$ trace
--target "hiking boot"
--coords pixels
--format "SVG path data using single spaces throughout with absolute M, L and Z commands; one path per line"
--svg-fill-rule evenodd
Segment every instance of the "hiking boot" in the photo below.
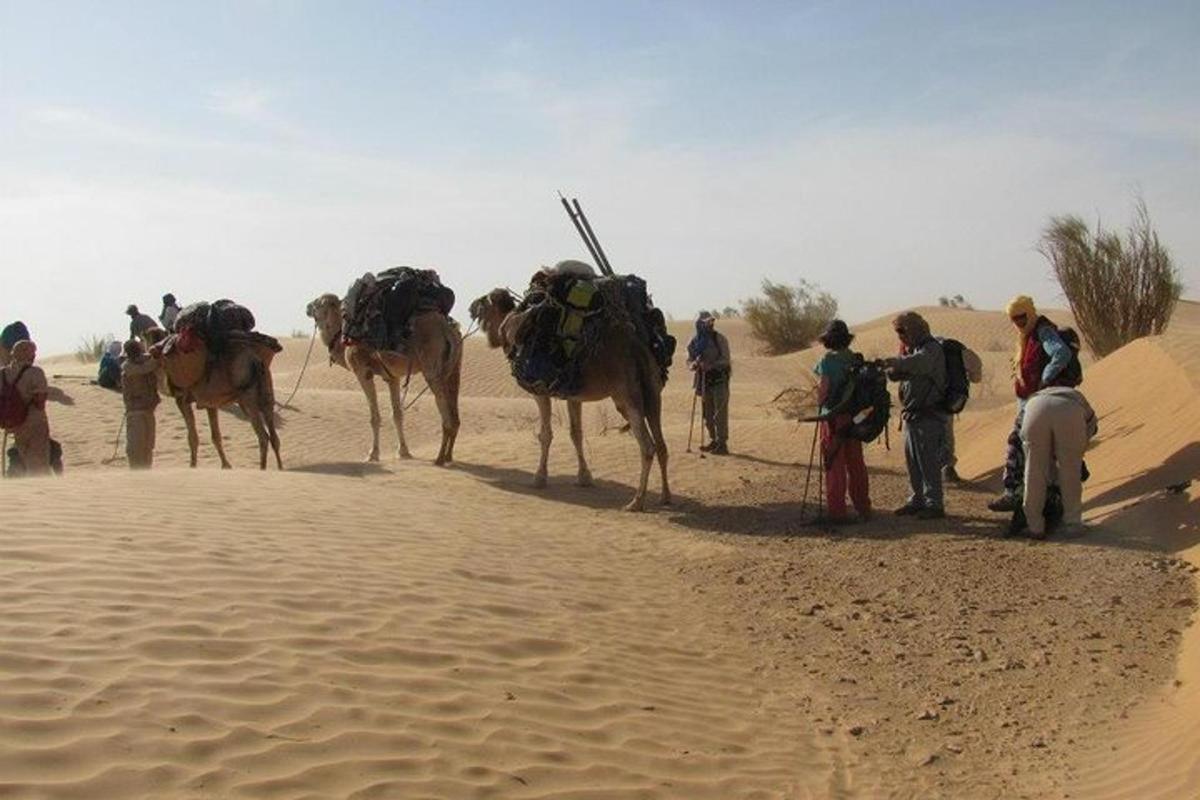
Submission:
M 915 515 L 919 520 L 926 520 L 943 519 L 946 515 L 943 508 L 933 507 L 926 507 L 917 511 Z
M 921 506 L 910 504 L 906 504 L 892 512 L 897 516 L 903 516 L 914 515 L 923 509 Z
M 1026 530 L 1027 526 L 1027 521 L 1023 509 L 1018 508 L 1014 513 L 1003 535 L 1007 538 L 1015 536 Z
M 943 482 L 946 483 L 958 484 L 963 482 L 961 478 L 953 466 L 947 466 L 943 468 L 942 473 Z
M 711 442 L 700 445 L 700 451 L 704 452 L 708 452 L 712 451 L 715 445 Z
M 1044 540 L 1047 538 L 1048 534 L 1046 530 L 1040 531 L 1042 532 L 1037 532 L 1030 530 L 1029 533 L 1030 538 L 1038 540 Z
M 721 442 L 716 444 L 709 450 L 710 454 L 717 455 L 727 455 L 729 452 L 725 443 Z
M 996 512 L 1013 512 L 1017 510 L 1021 507 L 1021 502 L 1015 493 L 1006 492 L 999 497 L 988 503 L 989 510 Z

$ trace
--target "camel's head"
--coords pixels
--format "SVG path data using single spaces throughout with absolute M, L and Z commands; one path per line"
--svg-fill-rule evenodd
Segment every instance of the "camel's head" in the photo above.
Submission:
M 341 327 L 341 303 L 337 295 L 330 293 L 324 293 L 306 305 L 306 315 L 314 320 L 320 329 L 324 332 L 339 332 Z
M 516 301 L 509 290 L 502 288 L 496 288 L 487 294 L 478 298 L 471 303 L 469 310 L 471 318 L 478 323 L 487 336 L 489 346 L 496 348 L 507 346 L 500 328 L 506 317 L 516 309 Z

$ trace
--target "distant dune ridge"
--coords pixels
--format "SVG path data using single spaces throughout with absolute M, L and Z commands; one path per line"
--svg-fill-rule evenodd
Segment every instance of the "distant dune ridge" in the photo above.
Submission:
M 457 467 L 430 466 L 441 433 L 438 414 L 426 396 L 406 416 L 415 462 L 361 463 L 370 445 L 365 403 L 353 377 L 316 350 L 291 407 L 279 413 L 285 473 L 258 473 L 256 443 L 248 425 L 225 426 L 232 472 L 220 472 L 210 443 L 202 440 L 199 470 L 189 471 L 182 423 L 166 401 L 160 408 L 156 470 L 134 475 L 112 458 L 121 412 L 120 395 L 85 384 L 93 368 L 64 355 L 42 363 L 75 405 L 50 405 L 51 431 L 63 443 L 67 473 L 62 479 L 2 482 L 5 524 L 0 543 L 0 796 L 23 798 L 563 798 L 1034 797 L 1189 797 L 1200 784 L 1200 644 L 1192 620 L 1200 542 L 1200 304 L 1182 302 L 1166 335 L 1140 340 L 1085 368 L 1084 389 L 1101 418 L 1084 508 L 1093 526 L 1084 538 L 1037 543 L 999 538 L 1000 520 L 983 509 L 1002 461 L 1014 407 L 1007 368 L 1014 336 L 1004 313 L 922 307 L 936 334 L 958 338 L 983 356 L 988 378 L 958 422 L 960 472 L 978 485 L 949 491 L 951 519 L 933 526 L 889 517 L 832 535 L 798 524 L 811 429 L 783 419 L 768 401 L 803 378 L 819 353 L 762 356 L 743 321 L 720 320 L 734 353 L 729 458 L 684 454 L 692 394 L 680 351 L 663 399 L 677 505 L 638 516 L 619 513 L 638 454 L 610 405 L 587 405 L 584 425 L 596 488 L 577 488 L 564 408 L 556 422 L 549 488 L 534 491 L 536 411 L 499 354 L 474 336 L 465 343 Z M 869 446 L 873 499 L 882 511 L 902 501 L 906 483 L 898 435 L 891 450 Z M 278 396 L 289 395 L 303 365 L 308 339 L 286 339 L 272 370 Z M 853 326 L 856 350 L 879 357 L 896 349 L 890 315 Z M 693 327 L 672 323 L 682 347 Z

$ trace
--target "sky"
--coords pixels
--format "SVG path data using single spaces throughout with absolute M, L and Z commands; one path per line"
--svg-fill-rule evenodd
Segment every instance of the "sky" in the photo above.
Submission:
M 322 291 L 342 292 L 361 273 L 399 265 L 431 267 L 459 294 L 454 316 L 464 321 L 469 300 L 495 286 L 522 287 L 538 266 L 588 254 L 558 203 L 557 191 L 580 199 L 615 268 L 646 277 L 657 304 L 678 319 L 752 298 L 763 280 L 815 283 L 835 296 L 850 323 L 960 293 L 979 308 L 1000 308 L 1013 293 L 1030 293 L 1044 306 L 1066 305 L 1035 245 L 1050 216 L 1068 213 L 1123 229 L 1140 195 L 1181 270 L 1187 297 L 1200 297 L 1200 5 L 1195 2 L 602 2 L 311 2 L 280 0 L 193 3 L 0 1 L 0 320 L 24 319 L 44 353 L 70 351 L 84 336 L 124 333 L 129 302 L 156 315 L 167 290 L 185 303 L 228 296 L 251 307 L 266 332 L 311 331 L 303 307 Z

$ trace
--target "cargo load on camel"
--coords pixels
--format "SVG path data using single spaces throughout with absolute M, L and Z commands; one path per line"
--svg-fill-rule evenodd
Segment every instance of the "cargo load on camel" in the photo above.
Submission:
M 244 342 L 265 347 L 276 353 L 281 351 L 282 347 L 274 337 L 254 331 L 255 318 L 249 309 L 229 299 L 221 299 L 211 303 L 202 301 L 189 305 L 178 314 L 175 324 L 175 334 L 168 339 L 168 348 L 179 348 L 187 352 L 194 348 L 196 337 L 201 340 L 210 354 L 214 356 L 221 353 L 235 343 Z
M 352 284 L 343 300 L 343 337 L 349 342 L 364 343 L 381 350 L 405 352 L 411 332 L 410 322 L 416 314 L 433 310 L 447 317 L 454 306 L 455 296 L 452 290 L 442 285 L 436 271 L 406 267 L 398 267 L 382 271 L 377 274 L 367 273 Z
M 666 382 L 676 343 L 668 332 L 662 311 L 654 307 L 643 280 L 635 275 L 614 275 L 596 276 L 590 267 L 579 262 L 562 262 L 558 266 L 535 273 L 528 289 L 516 308 L 523 320 L 515 334 L 515 345 L 509 354 L 513 375 L 521 386 L 530 392 L 568 398 L 581 391 L 583 365 L 595 350 L 604 329 L 603 321 L 615 319 L 633 328 L 636 339 L 649 349 L 660 371 L 661 382 Z

